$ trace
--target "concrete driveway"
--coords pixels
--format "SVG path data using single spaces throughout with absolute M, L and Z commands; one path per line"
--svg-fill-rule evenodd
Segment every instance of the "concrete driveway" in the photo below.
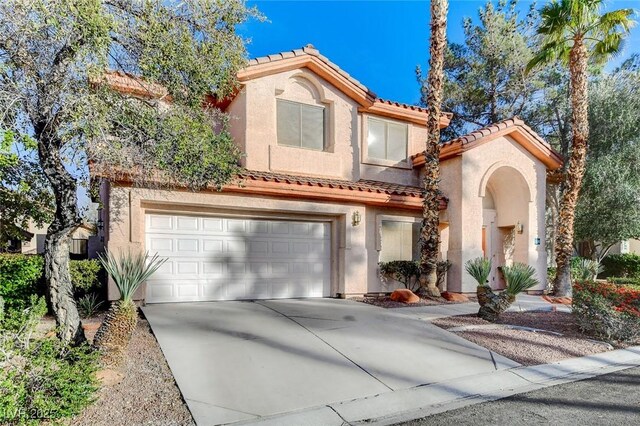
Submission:
M 332 299 L 301 299 L 297 300 L 266 300 L 250 302 L 218 302 L 147 305 L 143 310 L 155 334 L 183 395 L 198 425 L 210 425 L 258 419 L 262 417 L 340 402 L 512 367 L 518 364 L 412 316 L 356 302 Z

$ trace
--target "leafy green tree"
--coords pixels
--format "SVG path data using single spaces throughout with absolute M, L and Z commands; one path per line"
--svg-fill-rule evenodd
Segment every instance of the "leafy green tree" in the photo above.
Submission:
M 16 141 L 14 133 L 10 131 L 3 132 L 0 128 L 0 252 L 6 251 L 10 240 L 24 240 L 24 235 L 23 231 L 27 229 L 31 220 L 36 226 L 42 226 L 51 220 L 53 212 L 53 200 L 52 193 L 37 161 L 35 141 L 28 137 Z
M 561 199 L 555 245 L 557 269 L 554 285 L 554 293 L 559 296 L 571 295 L 570 259 L 573 253 L 574 221 L 577 202 L 585 171 L 589 131 L 588 108 L 588 65 L 590 60 L 602 64 L 613 54 L 620 53 L 622 42 L 635 22 L 630 18 L 634 13 L 632 9 L 625 9 L 602 13 L 603 0 L 554 0 L 540 9 L 541 21 L 537 31 L 541 38 L 541 46 L 526 68 L 529 71 L 541 65 L 563 61 L 568 64 L 570 80 L 570 97 L 572 117 L 571 121 L 572 135 L 570 161 L 565 176 L 565 185 Z
M 589 110 L 589 124 L 590 144 L 586 168 L 576 212 L 575 223 L 575 237 L 582 254 L 596 260 L 601 260 L 613 244 L 623 240 L 640 237 L 640 68 L 634 65 L 638 57 L 633 57 L 612 74 L 603 76 L 590 83 Z
M 77 195 L 78 185 L 88 182 L 88 161 L 103 173 L 116 172 L 126 175 L 138 184 L 178 185 L 196 189 L 208 186 L 221 187 L 236 174 L 239 154 L 228 131 L 226 117 L 205 103 L 208 95 L 223 98 L 235 90 L 235 74 L 245 63 L 245 40 L 235 32 L 236 26 L 260 14 L 241 0 L 197 0 L 173 1 L 137 0 L 6 0 L 0 4 L 0 125 L 5 138 L 9 135 L 16 141 L 32 139 L 37 146 L 39 163 L 55 197 L 55 213 L 45 241 L 45 275 L 50 303 L 56 317 L 60 339 L 78 343 L 84 339 L 69 277 L 69 252 L 70 234 L 80 222 Z M 121 76 L 133 86 L 124 91 L 114 85 Z M 121 74 L 104 74 L 108 68 Z

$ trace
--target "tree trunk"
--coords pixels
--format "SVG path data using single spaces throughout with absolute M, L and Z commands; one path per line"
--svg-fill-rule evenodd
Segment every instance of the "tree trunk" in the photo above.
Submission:
M 46 124 L 40 127 L 36 126 L 36 132 L 39 154 L 43 170 L 51 185 L 55 196 L 56 208 L 53 222 L 49 226 L 45 241 L 44 268 L 48 296 L 56 321 L 58 332 L 58 337 L 64 342 L 78 344 L 84 342 L 85 338 L 73 293 L 73 288 L 69 272 L 69 247 L 72 232 L 80 223 L 77 201 L 77 187 L 75 179 L 67 172 L 60 156 L 61 143 L 48 135 Z
M 576 37 L 570 53 L 570 73 L 571 87 L 572 127 L 573 131 L 571 156 L 564 190 L 561 201 L 555 247 L 556 253 L 557 271 L 554 283 L 554 295 L 559 296 L 572 296 L 572 286 L 570 272 L 570 262 L 573 252 L 573 240 L 575 211 L 585 169 L 588 134 L 588 98 L 587 75 L 587 62 L 588 52 L 581 37 Z
M 437 286 L 437 265 L 440 241 L 439 228 L 439 192 L 440 170 L 439 166 L 440 144 L 440 121 L 443 92 L 444 66 L 444 53 L 446 46 L 446 32 L 448 0 L 431 0 L 431 18 L 430 65 L 427 82 L 428 86 L 427 105 L 428 112 L 427 123 L 428 137 L 424 154 L 425 158 L 423 185 L 424 190 L 423 211 L 420 238 L 420 247 L 421 251 L 420 262 L 421 273 L 420 282 L 430 296 L 440 296 Z

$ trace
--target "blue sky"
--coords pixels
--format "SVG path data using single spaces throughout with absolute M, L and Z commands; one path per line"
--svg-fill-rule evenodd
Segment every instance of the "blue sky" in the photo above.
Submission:
M 419 90 L 415 75 L 415 68 L 419 63 L 425 71 L 428 61 L 429 1 L 270 1 L 250 0 L 249 4 L 257 6 L 268 19 L 268 23 L 253 21 L 241 26 L 240 31 L 252 40 L 248 48 L 251 57 L 262 56 L 301 47 L 311 42 L 322 53 L 381 97 L 407 103 L 416 103 L 419 99 Z M 448 37 L 450 41 L 463 42 L 462 21 L 464 17 L 477 18 L 477 10 L 484 4 L 485 0 L 450 0 L 448 20 Z M 640 52 L 640 28 L 635 27 L 622 57 L 613 61 L 613 66 L 632 52 Z M 631 8 L 640 9 L 640 0 L 610 0 L 607 4 L 607 9 Z M 520 0 L 519 9 L 526 12 L 533 1 Z M 545 1 L 541 0 L 535 3 L 540 6 Z

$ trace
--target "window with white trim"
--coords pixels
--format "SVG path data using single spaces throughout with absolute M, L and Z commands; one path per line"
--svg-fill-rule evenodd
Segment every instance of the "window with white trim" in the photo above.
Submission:
M 397 162 L 407 160 L 408 125 L 391 121 L 368 117 L 368 132 L 367 139 L 368 157 L 374 159 L 397 161 Z
M 397 260 L 419 260 L 419 242 L 420 222 L 407 222 L 387 220 L 381 221 L 381 241 L 380 262 L 387 262 Z
M 322 151 L 325 147 L 325 107 L 311 105 L 279 99 L 277 101 L 277 141 L 278 145 L 290 146 Z

